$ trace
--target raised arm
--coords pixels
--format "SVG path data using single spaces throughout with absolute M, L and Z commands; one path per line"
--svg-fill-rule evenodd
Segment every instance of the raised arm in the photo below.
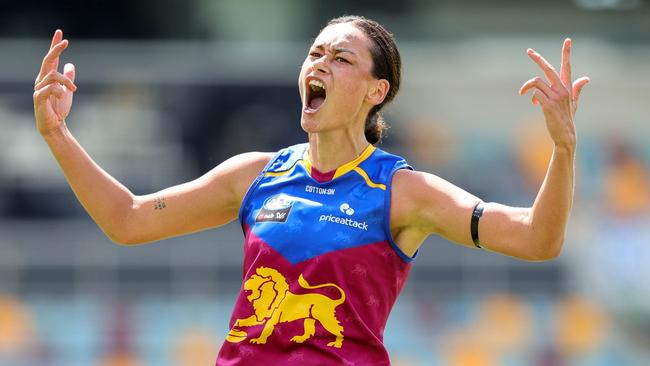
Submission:
M 35 84 L 34 101 L 35 116 L 37 127 L 60 166 L 75 194 L 85 209 L 111 240 L 123 244 L 133 244 L 153 241 L 222 225 L 236 218 L 239 206 L 248 187 L 270 159 L 270 153 L 249 153 L 236 156 L 224 162 L 203 176 L 191 182 L 166 189 L 157 193 L 143 196 L 136 196 L 95 163 L 67 129 L 65 122 L 71 108 L 73 92 L 77 89 L 74 84 L 75 70 L 72 64 L 65 65 L 63 75 L 57 71 L 59 56 L 69 43 L 62 39 L 62 31 L 56 30 L 50 49 L 45 57 Z
M 484 203 L 484 212 L 478 226 L 479 240 L 484 248 L 518 258 L 530 260 L 545 260 L 554 258 L 559 254 L 564 241 L 565 230 L 573 199 L 576 138 L 574 118 L 580 91 L 589 81 L 585 76 L 572 83 L 570 58 L 571 40 L 564 41 L 560 74 L 540 55 L 531 49 L 527 51 L 528 56 L 541 67 L 547 79 L 536 77 L 526 82 L 519 91 L 523 95 L 529 90 L 534 89 L 533 103 L 541 105 L 548 131 L 554 143 L 554 149 L 545 178 L 531 208 L 518 208 L 495 203 Z M 480 199 L 440 178 L 427 173 L 408 171 L 397 171 L 393 181 L 393 205 L 391 211 L 391 230 L 398 245 L 408 254 L 413 254 L 428 235 L 437 234 L 464 245 L 475 247 L 470 232 L 470 224 L 473 209 Z

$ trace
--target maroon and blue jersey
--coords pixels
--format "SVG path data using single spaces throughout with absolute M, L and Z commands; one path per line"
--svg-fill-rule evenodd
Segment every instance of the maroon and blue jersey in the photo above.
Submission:
M 308 143 L 282 149 L 274 156 L 251 186 L 241 205 L 239 217 L 245 236 L 243 271 L 243 284 L 230 320 L 230 330 L 217 358 L 217 365 L 390 365 L 389 356 L 383 344 L 383 333 L 390 312 L 408 276 L 412 259 L 398 248 L 390 234 L 390 197 L 392 177 L 397 170 L 410 167 L 403 158 L 388 153 L 369 145 L 358 158 L 325 175 L 313 169 L 307 153 Z

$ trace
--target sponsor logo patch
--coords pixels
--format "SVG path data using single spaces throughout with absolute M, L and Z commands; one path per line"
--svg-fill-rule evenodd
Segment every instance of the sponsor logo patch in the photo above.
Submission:
M 341 212 L 346 214 L 350 216 L 354 214 L 354 209 L 347 203 L 342 203 L 339 208 Z
M 284 194 L 280 194 L 268 198 L 264 203 L 255 220 L 257 222 L 278 222 L 285 223 L 292 208 L 293 207 L 294 201 L 293 197 Z
M 319 218 L 319 222 L 329 222 L 347 226 L 366 231 L 368 230 L 368 225 L 365 221 L 361 222 L 354 220 L 348 217 L 340 217 L 336 216 L 329 214 L 331 215 L 321 215 Z

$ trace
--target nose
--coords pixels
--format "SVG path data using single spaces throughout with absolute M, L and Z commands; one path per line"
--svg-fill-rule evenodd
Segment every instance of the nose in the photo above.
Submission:
M 327 56 L 323 54 L 323 56 L 313 61 L 312 66 L 313 70 L 325 73 L 329 72 L 328 71 L 327 60 Z

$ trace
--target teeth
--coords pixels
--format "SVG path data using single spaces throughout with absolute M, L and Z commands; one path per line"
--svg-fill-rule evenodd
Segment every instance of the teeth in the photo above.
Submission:
M 315 90 L 320 89 L 325 90 L 325 86 L 322 82 L 318 80 L 313 79 L 309 81 L 309 85 L 313 91 L 317 91 Z

